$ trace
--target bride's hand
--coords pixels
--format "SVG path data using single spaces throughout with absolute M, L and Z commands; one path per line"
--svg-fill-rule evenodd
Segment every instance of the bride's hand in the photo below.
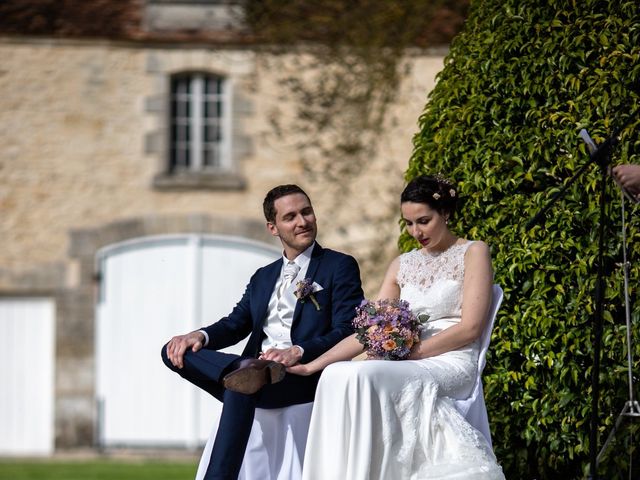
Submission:
M 286 370 L 289 374 L 290 373 L 303 376 L 308 376 L 314 373 L 309 367 L 307 364 L 297 364 L 290 367 L 287 367 Z

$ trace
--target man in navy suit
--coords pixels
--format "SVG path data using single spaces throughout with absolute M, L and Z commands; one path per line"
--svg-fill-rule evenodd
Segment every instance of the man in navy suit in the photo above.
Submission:
M 278 408 L 313 401 L 320 373 L 307 377 L 286 373 L 286 367 L 311 361 L 353 332 L 352 322 L 355 308 L 361 303 L 363 296 L 358 265 L 353 257 L 324 248 L 315 242 L 317 231 L 316 218 L 309 196 L 297 185 L 282 185 L 271 190 L 266 196 L 263 205 L 268 230 L 282 242 L 283 258 L 257 270 L 247 286 L 242 298 L 230 314 L 211 325 L 185 335 L 173 337 L 162 349 L 162 357 L 168 367 L 223 402 L 221 418 L 205 479 L 236 480 L 240 470 L 252 425 L 255 408 Z M 216 351 L 235 344 L 248 336 L 249 340 L 241 356 Z M 301 296 L 301 280 L 306 293 Z

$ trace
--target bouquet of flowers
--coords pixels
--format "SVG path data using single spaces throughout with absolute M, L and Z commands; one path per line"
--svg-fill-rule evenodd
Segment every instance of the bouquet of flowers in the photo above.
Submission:
M 365 299 L 362 304 L 356 308 L 356 316 L 353 321 L 357 339 L 362 343 L 366 350 L 369 358 L 380 358 L 390 360 L 400 360 L 408 357 L 413 346 L 419 339 L 419 326 L 428 319 L 428 315 L 419 315 L 418 317 L 411 312 L 408 302 L 398 299 L 392 300 L 381 300 L 373 302 Z

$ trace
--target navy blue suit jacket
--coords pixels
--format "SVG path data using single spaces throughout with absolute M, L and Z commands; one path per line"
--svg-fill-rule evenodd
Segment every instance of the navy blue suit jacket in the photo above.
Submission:
M 291 331 L 292 345 L 298 345 L 305 350 L 300 363 L 307 363 L 322 354 L 348 335 L 353 333 L 352 319 L 355 315 L 355 309 L 363 299 L 359 269 L 356 260 L 351 256 L 322 247 L 316 242 L 305 278 L 322 286 L 324 290 L 314 293 L 320 307 L 319 311 L 311 301 L 298 301 L 295 308 Z M 260 351 L 264 336 L 263 329 L 269 301 L 282 267 L 282 258 L 257 270 L 247 286 L 242 298 L 228 316 L 209 326 L 203 328 L 209 336 L 209 342 L 206 348 L 218 350 L 235 344 L 250 335 L 242 356 L 256 357 Z

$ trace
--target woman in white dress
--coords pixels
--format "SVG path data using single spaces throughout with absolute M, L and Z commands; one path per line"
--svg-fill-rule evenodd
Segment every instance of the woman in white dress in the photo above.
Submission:
M 363 352 L 363 347 L 353 334 L 311 363 L 290 367 L 289 372 L 305 375 L 325 368 L 317 389 L 304 462 L 303 479 L 311 480 L 504 479 L 504 475 L 483 435 L 472 427 L 456 410 L 451 399 L 468 397 L 474 384 L 478 366 L 479 338 L 485 325 L 491 302 L 493 276 L 488 246 L 483 241 L 472 242 L 455 236 L 448 228 L 457 200 L 455 188 L 445 179 L 422 176 L 410 182 L 401 195 L 401 213 L 408 231 L 423 247 L 401 255 L 390 264 L 378 296 L 382 299 L 402 299 L 408 301 L 415 315 L 428 314 L 429 319 L 422 329 L 419 342 L 413 347 L 409 359 L 399 361 L 377 360 L 345 362 Z

